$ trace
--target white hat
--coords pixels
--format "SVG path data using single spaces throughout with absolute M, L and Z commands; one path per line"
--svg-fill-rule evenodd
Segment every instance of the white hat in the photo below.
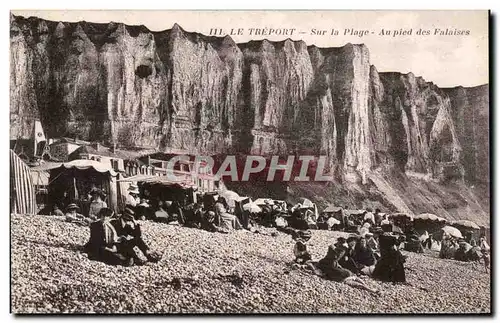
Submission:
M 134 184 L 130 184 L 129 188 L 128 189 L 129 192 L 132 193 L 138 194 L 140 193 L 139 190 L 138 186 Z

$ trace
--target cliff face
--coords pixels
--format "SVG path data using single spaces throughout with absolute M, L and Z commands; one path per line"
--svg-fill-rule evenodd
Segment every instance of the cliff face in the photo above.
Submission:
M 328 156 L 328 169 L 344 181 L 366 183 L 373 172 L 395 170 L 417 178 L 445 180 L 465 179 L 469 182 L 489 182 L 488 120 L 488 87 L 442 89 L 412 74 L 380 73 L 369 62 L 369 53 L 366 46 L 348 44 L 340 48 L 321 48 L 287 40 L 281 42 L 257 41 L 237 45 L 230 37 L 220 38 L 185 32 L 177 25 L 168 31 L 152 32 L 143 26 L 128 26 L 117 23 L 104 24 L 51 22 L 38 19 L 11 16 L 11 94 L 10 99 L 11 139 L 31 137 L 34 118 L 40 118 L 49 137 L 70 136 L 128 146 L 158 148 L 179 148 L 195 153 L 244 153 L 265 155 L 299 153 Z

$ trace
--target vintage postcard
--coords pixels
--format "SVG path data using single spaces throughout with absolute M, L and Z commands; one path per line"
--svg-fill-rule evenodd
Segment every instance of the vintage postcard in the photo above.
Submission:
M 335 314 L 491 314 L 490 229 L 489 11 L 76 11 L 12 10 L 10 14 L 10 153 L 11 313 L 18 314 L 62 313 L 245 314 L 320 313 Z

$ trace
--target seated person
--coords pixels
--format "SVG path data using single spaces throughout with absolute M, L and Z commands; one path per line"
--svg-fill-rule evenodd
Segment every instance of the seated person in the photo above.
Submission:
M 180 224 L 184 224 L 185 220 L 184 217 L 184 213 L 178 201 L 172 201 L 170 205 L 167 210 L 169 214 L 168 223 L 176 222 Z
M 344 256 L 338 260 L 339 265 L 355 274 L 360 274 L 362 266 L 356 262 L 354 258 L 356 245 L 357 245 L 358 238 L 357 237 L 353 235 L 348 237 L 347 242 L 348 247 L 345 251 Z
M 143 199 L 140 199 L 140 204 L 136 205 L 135 211 L 136 213 L 136 219 L 138 220 L 142 220 L 151 219 L 152 217 L 151 213 L 150 206 L 145 198 L 141 198 Z
M 139 223 L 136 223 L 134 219 L 134 212 L 130 208 L 126 208 L 122 215 L 118 218 L 111 220 L 110 222 L 115 229 L 118 236 L 118 245 L 117 243 L 118 252 L 126 257 L 128 261 L 132 260 L 133 263 L 140 265 L 144 264 L 144 262 L 139 256 L 136 250 L 136 248 L 151 262 L 155 262 L 159 261 L 160 257 L 154 253 L 150 252 L 150 248 L 146 244 L 142 238 L 142 232 Z
M 463 262 L 469 261 L 469 257 L 468 252 L 471 248 L 468 248 L 467 243 L 467 242 L 462 239 L 460 239 L 459 242 L 459 248 L 455 251 L 454 258 L 456 260 L 461 261 L 465 261 Z
M 74 203 L 70 203 L 67 208 L 67 212 L 65 216 L 66 217 L 66 221 L 69 222 L 82 225 L 85 226 L 89 225 L 92 221 L 91 219 L 87 218 L 81 214 L 77 213 L 77 210 L 79 210 L 79 207 Z
M 452 237 L 449 237 L 445 235 L 442 240 L 441 245 L 439 256 L 440 258 L 445 259 L 450 259 L 454 258 L 455 253 L 458 248 L 458 245 Z
M 242 229 L 242 226 L 236 216 L 229 213 L 227 211 L 225 200 L 223 197 L 219 197 L 217 202 L 215 205 L 216 215 L 218 218 L 219 226 L 224 229 L 229 230 L 235 230 Z
M 469 231 L 465 233 L 465 242 L 466 242 L 473 247 L 477 245 L 476 241 L 473 236 L 473 232 L 471 231 Z
M 364 281 L 347 269 L 343 268 L 339 263 L 339 260 L 343 257 L 348 248 L 348 246 L 345 238 L 339 237 L 334 245 L 329 246 L 328 251 L 326 256 L 318 262 L 317 267 L 321 272 L 323 277 L 327 279 L 345 283 L 353 287 L 364 289 L 377 294 L 379 292 L 367 286 Z
M 200 227 L 203 210 L 201 204 L 197 202 L 196 203 L 192 203 L 185 206 L 184 209 L 184 214 L 185 222 L 184 224 L 189 227 L 195 228 L 199 228 Z
M 117 245 L 118 243 L 118 236 L 116 230 L 110 222 L 115 212 L 108 208 L 102 208 L 98 213 L 99 220 L 94 222 L 90 226 L 90 239 L 84 247 L 84 252 L 88 254 L 89 259 L 101 261 L 111 265 L 122 265 L 127 266 L 131 264 L 126 257 L 118 253 Z
M 213 211 L 207 211 L 202 213 L 202 218 L 201 223 L 200 225 L 201 229 L 211 232 L 229 233 L 227 232 L 229 231 L 222 228 L 221 228 L 215 224 L 216 216 L 215 212 Z
M 397 248 L 400 244 L 402 240 L 401 238 L 388 232 L 386 232 L 379 237 L 381 257 L 375 266 L 372 276 L 373 277 L 382 281 L 393 282 L 406 282 L 406 279 L 404 267 L 404 263 L 406 259 Z
M 64 216 L 64 214 L 60 209 L 58 205 L 59 204 L 54 204 L 53 208 L 53 212 L 55 216 Z
M 165 202 L 159 201 L 158 200 L 158 204 L 155 213 L 154 211 L 153 220 L 154 220 L 158 222 L 167 223 L 169 218 L 169 215 L 165 209 Z
M 294 261 L 299 264 L 304 264 L 308 261 L 311 260 L 311 255 L 307 250 L 307 242 L 311 237 L 311 233 L 308 229 L 307 231 L 299 231 L 297 235 L 293 239 L 296 240 L 296 244 L 294 246 L 294 251 L 295 259 Z
M 366 237 L 361 237 L 358 242 L 355 248 L 353 257 L 354 261 L 358 264 L 362 273 L 370 275 L 374 270 L 376 262 L 376 258 L 374 253 L 370 247 L 368 247 Z

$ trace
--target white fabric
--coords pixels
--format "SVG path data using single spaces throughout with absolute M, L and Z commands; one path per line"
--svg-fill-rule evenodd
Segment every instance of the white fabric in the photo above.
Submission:
M 373 213 L 369 212 L 367 212 L 364 217 L 365 222 L 367 220 L 369 220 L 373 222 L 371 223 L 375 223 L 375 221 Z
M 140 203 L 141 202 L 137 200 L 139 199 L 132 196 L 133 195 L 128 194 L 126 197 L 126 204 L 131 206 L 134 207 Z

